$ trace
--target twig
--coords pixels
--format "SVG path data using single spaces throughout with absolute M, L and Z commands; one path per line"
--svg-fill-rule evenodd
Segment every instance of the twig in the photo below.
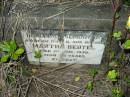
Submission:
M 119 12 L 121 9 L 121 4 L 123 3 L 119 2 L 118 3 L 117 7 L 116 5 L 115 8 L 113 17 L 112 28 L 108 38 L 109 43 L 108 48 L 112 48 L 112 38 L 114 37 L 112 37 L 115 27 L 115 26 L 117 19 L 116 15 L 118 11 Z M 109 64 L 110 60 L 110 53 L 108 53 L 108 61 L 107 66 Z
M 23 97 L 27 97 L 28 92 L 33 79 L 33 77 L 31 77 L 31 79 L 29 81 L 28 85 L 26 89 L 25 96 Z
M 36 77 L 40 77 L 47 74 L 51 73 L 55 71 L 64 69 L 71 66 L 75 64 L 76 63 L 72 64 L 71 64 L 59 67 L 50 71 L 46 72 L 42 74 L 37 75 Z
M 34 79 L 34 81 L 36 88 L 37 92 L 40 93 L 40 91 L 38 87 L 38 85 L 36 81 L 36 79 Z
M 64 88 L 59 85 L 54 84 L 47 81 L 45 81 L 36 77 L 33 77 L 36 79 L 40 82 L 44 84 L 46 83 L 47 84 L 58 88 L 66 92 L 69 92 L 71 94 L 82 97 L 85 97 L 85 95 L 78 94 L 74 92 Z
M 46 18 L 44 19 L 46 20 L 50 19 L 59 15 L 64 14 L 64 13 L 69 11 L 80 6 L 86 2 L 86 1 L 83 2 L 73 7 L 66 10 L 53 15 Z
M 19 85 L 18 96 L 19 97 L 20 97 L 21 91 L 21 85 Z

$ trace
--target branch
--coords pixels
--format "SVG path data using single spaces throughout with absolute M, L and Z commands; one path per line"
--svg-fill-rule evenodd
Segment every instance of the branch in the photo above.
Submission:
M 40 77 L 47 74 L 51 73 L 55 71 L 64 69 L 71 66 L 75 64 L 76 63 L 72 64 L 71 64 L 59 67 L 52 70 L 44 73 L 42 74 L 37 75 L 36 77 Z
M 33 76 L 29 81 L 28 85 L 26 89 L 25 96 L 23 97 L 27 97 L 28 92 L 33 79 Z
M 119 2 L 118 3 L 118 4 L 115 8 L 113 17 L 112 28 L 108 38 L 108 42 L 109 42 L 108 48 L 112 49 L 110 48 L 112 48 L 112 43 L 113 33 L 115 28 L 116 20 L 117 22 L 117 17 L 116 16 L 117 12 L 120 12 L 122 3 L 121 1 Z M 108 55 L 108 65 L 110 61 L 110 52 Z
M 47 84 L 58 88 L 64 91 L 74 95 L 82 97 L 86 97 L 86 95 L 84 95 L 78 94 L 74 92 L 64 88 L 59 85 L 54 84 L 50 82 L 42 80 L 36 77 L 34 77 L 36 80 L 44 84 Z

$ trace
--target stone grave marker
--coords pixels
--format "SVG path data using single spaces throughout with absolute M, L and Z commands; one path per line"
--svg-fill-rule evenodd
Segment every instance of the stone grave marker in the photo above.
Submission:
M 27 53 L 28 59 L 30 63 L 36 63 L 40 62 L 43 63 L 47 62 L 60 63 L 68 63 L 85 64 L 100 64 L 101 62 L 105 46 L 105 45 L 107 34 L 106 32 L 90 31 L 85 30 L 81 31 L 77 30 L 66 30 L 63 32 L 58 31 L 60 30 L 41 30 L 37 29 L 39 30 L 31 30 L 33 31 L 23 30 L 21 32 L 22 37 Z M 39 59 L 35 58 L 35 51 L 41 51 L 42 57 Z

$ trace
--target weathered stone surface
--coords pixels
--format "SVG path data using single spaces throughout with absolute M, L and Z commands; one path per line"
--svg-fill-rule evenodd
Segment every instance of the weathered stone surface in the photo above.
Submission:
M 85 31 L 83 29 L 82 31 L 78 30 L 79 31 L 73 30 L 66 30 L 63 32 L 61 34 L 59 30 L 34 30 L 30 31 L 26 30 L 21 30 L 22 38 L 24 42 L 28 56 L 29 61 L 34 63 L 35 62 L 42 63 L 46 62 L 57 63 L 67 63 L 71 64 L 75 63 L 80 64 L 100 64 L 104 50 L 105 46 L 106 38 L 107 37 L 106 32 Z M 37 51 L 41 50 L 41 55 L 40 62 L 38 61 L 40 60 L 34 57 L 35 53 L 34 50 Z
M 66 29 L 72 29 L 93 30 L 101 30 L 110 31 L 112 22 L 113 13 L 111 4 L 97 4 L 97 5 L 85 3 L 80 5 L 80 3 L 78 2 L 73 2 L 75 3 L 65 4 L 61 4 L 63 5 L 58 4 L 46 5 L 39 5 L 41 4 L 35 5 L 28 5 L 31 3 L 23 4 L 24 5 L 17 4 L 15 8 L 15 12 L 16 14 L 20 12 L 22 12 L 22 15 L 21 15 L 23 23 L 22 23 L 24 27 L 25 28 L 27 29 L 28 27 L 41 29 L 60 29 L 64 18 L 64 27 Z M 127 19 L 127 13 L 125 9 L 123 9 L 121 13 L 121 18 L 119 22 L 119 27 L 121 30 L 123 25 L 124 25 L 123 21 Z M 12 14 L 12 16 L 15 16 L 15 14 Z M 64 14 L 64 17 L 63 16 Z M 25 25 L 26 24 L 28 25 Z

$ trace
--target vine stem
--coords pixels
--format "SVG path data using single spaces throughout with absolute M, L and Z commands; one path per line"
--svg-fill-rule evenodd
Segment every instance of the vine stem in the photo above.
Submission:
M 115 27 L 117 19 L 116 15 L 118 11 L 119 12 L 120 12 L 122 3 L 123 2 L 119 1 L 117 6 L 114 5 L 115 7 L 113 18 L 112 23 L 112 28 L 110 33 L 109 36 L 108 40 L 109 42 L 108 48 L 112 49 L 110 48 L 112 48 L 112 44 L 113 34 Z M 111 59 L 110 58 L 110 54 L 109 52 L 108 59 L 108 65 Z M 114 3 L 113 2 L 113 4 L 114 4 Z

